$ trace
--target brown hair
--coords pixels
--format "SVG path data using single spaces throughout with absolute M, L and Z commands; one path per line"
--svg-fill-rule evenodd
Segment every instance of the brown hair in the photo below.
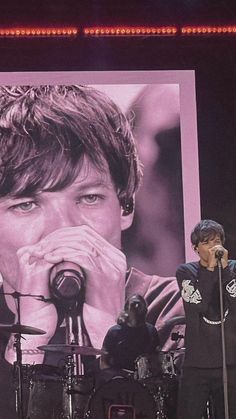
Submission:
M 40 190 L 54 191 L 60 190 L 72 183 L 78 175 L 84 156 L 88 156 L 99 171 L 103 172 L 108 167 L 122 205 L 129 201 L 138 187 L 142 173 L 129 121 L 117 106 L 104 93 L 87 86 L 50 86 L 34 87 L 27 86 L 7 87 L 0 87 L 0 196 L 12 195 L 16 197 L 33 195 Z

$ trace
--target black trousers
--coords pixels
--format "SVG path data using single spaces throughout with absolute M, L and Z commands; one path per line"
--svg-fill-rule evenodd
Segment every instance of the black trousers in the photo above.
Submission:
M 222 369 L 214 368 L 183 368 L 183 373 L 180 384 L 179 394 L 178 413 L 179 419 L 199 419 L 206 418 L 206 409 L 207 403 L 210 399 L 212 401 L 213 419 L 225 419 L 223 382 Z M 228 378 L 228 389 L 229 415 L 230 419 L 236 419 L 236 367 L 229 367 L 227 372 Z

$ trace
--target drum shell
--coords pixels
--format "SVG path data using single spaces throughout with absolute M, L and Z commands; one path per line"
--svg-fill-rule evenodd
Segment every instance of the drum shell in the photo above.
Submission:
M 85 415 L 85 419 L 115 419 L 119 417 L 118 412 L 124 411 L 126 412 L 124 417 L 128 419 L 132 419 L 136 417 L 142 417 L 150 419 L 156 419 L 156 404 L 152 395 L 148 389 L 136 380 L 129 379 L 122 377 L 116 377 L 105 383 L 93 393 L 89 400 L 88 406 Z
M 56 367 L 43 364 L 39 365 L 31 365 L 30 375 L 29 394 L 27 413 L 26 419 L 47 419 L 51 418 L 60 419 L 62 418 L 63 402 L 63 371 Z
M 138 357 L 135 362 L 135 375 L 136 379 L 141 380 L 145 380 L 151 378 L 161 378 L 165 375 L 175 375 L 175 370 L 173 353 L 169 352 L 160 352 L 154 354 L 142 356 Z
M 64 369 L 60 369 L 56 367 L 47 365 L 35 365 L 31 367 L 30 378 L 28 407 L 26 419 L 65 419 L 70 417 L 69 410 L 69 398 L 72 397 L 73 409 L 74 413 L 73 418 L 82 418 L 90 395 L 94 388 L 94 379 L 93 375 L 81 376 L 73 376 L 69 387 L 66 373 Z
M 161 365 L 162 374 L 165 375 L 170 375 L 172 376 L 176 374 L 176 371 L 174 359 L 174 353 L 172 352 L 165 352 L 161 351 L 159 354 L 160 361 Z
M 147 388 L 148 388 L 154 399 L 156 404 L 157 414 L 157 419 L 176 419 L 178 392 L 179 383 L 174 362 L 174 353 L 170 352 L 161 352 L 150 355 L 139 357 L 136 361 L 136 366 L 135 377 L 140 382 Z

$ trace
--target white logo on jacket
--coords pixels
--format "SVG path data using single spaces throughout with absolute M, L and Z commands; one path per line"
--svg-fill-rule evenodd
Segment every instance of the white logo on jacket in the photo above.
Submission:
M 231 297 L 236 297 L 236 279 L 232 279 L 226 286 L 226 290 L 227 290 Z
M 193 285 L 191 284 L 191 280 L 184 280 L 182 283 L 182 288 L 183 288 L 181 293 L 183 300 L 189 303 L 199 304 L 202 300 L 201 294 L 200 294 L 199 290 L 195 290 Z

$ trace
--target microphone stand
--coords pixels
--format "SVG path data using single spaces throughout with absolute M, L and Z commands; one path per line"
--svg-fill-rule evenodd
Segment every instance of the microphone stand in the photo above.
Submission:
M 66 418 L 70 419 L 74 418 L 75 411 L 74 394 L 75 396 L 74 386 L 75 382 L 75 378 L 79 376 L 84 374 L 84 367 L 81 359 L 81 355 L 77 353 L 72 353 L 67 357 L 66 366 L 67 373 L 66 376 L 66 399 L 64 407 L 64 413 L 66 414 Z M 78 345 L 83 346 L 83 338 L 81 322 L 81 308 L 77 301 L 73 300 L 65 310 L 66 337 L 66 343 L 72 345 Z M 79 406 L 77 404 L 76 409 L 77 410 Z
M 221 327 L 221 331 L 222 353 L 222 362 L 223 382 L 224 402 L 224 406 L 225 418 L 223 419 L 229 419 L 229 415 L 228 394 L 228 382 L 227 375 L 226 354 L 225 336 L 224 317 L 224 306 L 223 302 L 222 277 L 222 272 L 221 255 L 219 255 L 217 263 L 218 269 L 219 288 L 220 302 L 220 309 Z

